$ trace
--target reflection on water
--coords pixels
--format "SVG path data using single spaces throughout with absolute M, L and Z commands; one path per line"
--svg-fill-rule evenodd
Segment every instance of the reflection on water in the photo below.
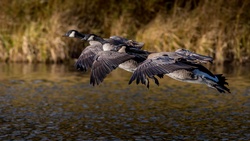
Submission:
M 149 91 L 145 86 L 133 84 L 127 86 L 130 74 L 122 70 L 115 70 L 100 86 L 94 87 L 89 85 L 89 74 L 75 71 L 73 65 L 15 64 L 0 64 L 0 140 L 98 140 L 201 140 L 250 140 L 250 76 L 248 67 L 239 66 L 236 70 L 229 66 L 218 68 L 214 71 L 223 72 L 227 76 L 232 94 L 221 94 L 214 90 L 203 85 L 189 84 L 176 81 L 166 77 L 160 80 L 160 86 L 155 86 L 152 81 Z

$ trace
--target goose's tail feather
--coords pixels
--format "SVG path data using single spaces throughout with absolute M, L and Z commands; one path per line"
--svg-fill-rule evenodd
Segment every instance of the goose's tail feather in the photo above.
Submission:
M 229 88 L 228 88 L 224 85 L 228 85 L 229 84 L 225 81 L 228 80 L 223 76 L 221 75 L 223 74 L 216 74 L 215 76 L 217 77 L 219 81 L 215 84 L 212 85 L 212 87 L 216 89 L 221 93 L 225 93 L 225 91 L 229 93 L 231 93 Z

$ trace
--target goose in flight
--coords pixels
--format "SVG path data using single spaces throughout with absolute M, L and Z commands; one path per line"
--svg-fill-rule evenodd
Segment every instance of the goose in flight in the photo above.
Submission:
M 147 56 L 148 56 L 149 52 L 141 50 L 135 47 L 127 46 L 122 46 L 120 49 L 116 50 L 99 52 L 95 57 L 92 67 L 91 71 L 90 84 L 95 85 L 99 85 L 109 73 L 118 67 L 125 70 L 130 72 L 134 72 L 139 64 L 146 60 Z M 158 84 L 158 82 L 156 78 L 152 77 L 155 81 L 156 84 Z
M 117 46 L 125 45 L 128 46 L 132 46 L 138 48 L 143 48 L 141 47 L 145 44 L 144 43 L 138 42 L 117 36 L 111 36 L 110 38 L 106 39 L 104 39 L 94 34 L 85 34 L 81 33 L 76 30 L 70 30 L 63 35 L 65 37 L 78 38 L 89 42 L 89 46 L 86 47 L 82 52 L 76 62 L 75 65 L 77 69 L 85 72 L 92 67 L 92 63 L 93 65 L 95 55 L 102 51 L 109 51 L 113 49 Z
M 148 78 L 150 78 L 156 75 L 166 75 L 176 80 L 184 82 L 193 83 L 203 84 L 207 85 L 207 86 L 215 89 L 222 93 L 229 92 L 230 94 L 230 90 L 224 85 L 228 85 L 227 81 L 226 83 L 226 78 L 220 74 L 214 74 L 211 72 L 205 67 L 200 64 L 201 63 L 208 62 L 212 62 L 212 58 L 210 57 L 201 56 L 198 54 L 192 53 L 186 50 L 178 50 L 175 52 L 166 52 L 154 53 L 150 54 L 146 60 L 137 67 L 129 81 L 129 85 L 130 84 L 135 80 L 137 84 L 141 83 L 147 85 L 148 83 Z
M 119 60 L 124 59 L 122 63 L 118 64 L 118 67 L 130 72 L 134 73 L 138 68 L 138 66 L 139 66 L 145 62 L 148 57 L 149 56 L 153 56 L 157 54 L 158 53 L 153 53 L 143 50 L 134 47 L 126 46 L 121 46 L 123 47 L 119 47 L 115 48 L 117 49 L 116 51 L 121 53 L 125 53 L 131 55 L 135 56 L 134 57 L 125 59 L 119 56 L 119 54 L 117 53 L 116 56 L 109 56 L 109 57 L 102 55 L 102 57 L 106 59 Z M 212 63 L 213 59 L 212 57 L 202 55 L 194 53 L 188 50 L 183 49 L 179 49 L 174 52 L 169 52 L 169 56 L 170 54 L 172 58 L 184 58 L 188 60 L 188 61 L 196 64 L 205 63 L 209 62 Z M 99 61 L 96 60 L 93 64 L 92 70 L 91 73 L 91 77 L 92 79 L 90 81 L 92 85 L 98 84 L 103 81 L 107 74 L 111 72 L 114 69 L 108 69 L 111 71 L 100 71 L 102 70 L 106 70 L 104 69 L 106 61 L 103 60 Z M 154 75 L 147 76 L 154 80 L 155 84 L 159 85 L 159 81 Z M 161 78 L 162 78 L 164 74 L 157 74 L 155 75 Z M 149 87 L 149 81 L 147 81 L 147 87 Z M 96 67 L 97 69 L 98 67 L 98 74 L 94 72 L 97 71 Z
M 138 42 L 117 36 L 112 36 L 108 39 L 104 39 L 94 34 L 83 34 L 75 30 L 70 30 L 63 36 L 75 38 L 78 38 L 82 40 L 89 41 L 90 45 L 85 48 L 82 52 L 76 63 L 76 68 L 85 71 L 90 68 L 91 68 L 90 84 L 97 85 L 101 83 L 104 79 L 110 72 L 118 67 L 128 71 L 133 72 L 137 66 L 137 64 L 147 59 L 147 55 L 145 55 L 146 51 L 140 51 L 144 43 Z M 137 53 L 132 52 L 132 50 L 137 51 Z M 123 49 L 128 46 L 130 48 Z

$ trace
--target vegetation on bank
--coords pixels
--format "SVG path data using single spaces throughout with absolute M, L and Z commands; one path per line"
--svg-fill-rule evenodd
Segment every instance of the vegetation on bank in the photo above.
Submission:
M 186 48 L 198 53 L 213 56 L 217 63 L 230 62 L 238 62 L 243 63 L 250 60 L 250 1 L 246 0 L 233 0 L 229 1 L 225 0 L 191 0 L 187 1 L 183 0 L 152 0 L 148 1 L 130 0 L 122 0 L 118 1 L 112 0 L 86 0 L 82 1 L 74 0 L 24 0 L 14 1 L 0 0 L 1 7 L 0 16 L 1 25 L 0 30 L 0 61 L 28 62 L 60 62 L 72 59 L 78 57 L 86 43 L 72 39 L 63 38 L 62 34 L 71 29 L 75 29 L 85 33 L 94 33 L 104 37 L 108 37 L 112 35 L 118 35 L 143 42 L 145 43 L 145 49 L 152 51 L 172 51 L 178 48 Z

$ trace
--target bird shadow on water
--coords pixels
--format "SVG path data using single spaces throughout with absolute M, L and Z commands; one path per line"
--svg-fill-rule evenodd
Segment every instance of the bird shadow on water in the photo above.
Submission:
M 173 80 L 165 76 L 160 82 L 160 86 L 155 86 L 152 81 L 149 90 L 143 85 L 127 84 L 131 74 L 118 69 L 108 75 L 102 84 L 94 87 L 89 84 L 89 73 L 83 73 L 73 70 L 73 65 L 55 64 L 50 65 L 42 64 L 0 64 L 0 125 L 0 140 L 63 140 L 67 139 L 74 140 L 223 140 L 250 140 L 249 128 L 250 118 L 250 86 L 249 73 L 247 73 L 248 67 L 241 66 L 236 69 L 220 68 L 213 71 L 217 73 L 224 73 L 228 80 L 232 94 L 222 94 L 204 85 L 189 84 Z

